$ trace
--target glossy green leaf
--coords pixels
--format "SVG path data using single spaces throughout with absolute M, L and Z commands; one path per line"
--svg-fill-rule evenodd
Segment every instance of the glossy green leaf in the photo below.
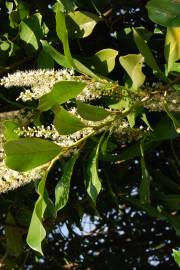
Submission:
M 38 43 L 38 41 L 35 34 L 31 28 L 26 24 L 27 23 L 22 21 L 20 25 L 20 38 L 25 42 L 28 44 L 32 45 L 33 46 L 35 50 L 37 50 L 39 46 Z
M 56 129 L 58 130 L 59 134 L 66 135 L 68 135 L 80 130 L 84 128 L 85 126 L 85 125 L 78 117 L 67 111 L 62 107 L 60 108 L 53 109 L 54 113 L 55 113 L 55 117 L 53 122 L 55 126 Z
M 60 65 L 67 68 L 70 68 L 71 66 L 67 61 L 64 55 L 59 52 L 54 48 L 46 41 L 45 40 L 41 40 L 42 45 L 44 49 L 53 59 L 56 62 Z M 96 79 L 100 79 L 101 78 L 97 75 L 83 64 L 79 61 L 75 59 L 73 59 L 74 62 L 76 67 L 75 68 L 77 71 L 85 75 L 87 75 L 91 77 Z
M 9 141 L 18 139 L 19 136 L 18 135 L 15 131 L 18 127 L 19 126 L 15 121 L 11 120 L 5 120 L 3 123 L 3 134 L 6 141 Z
M 173 249 L 173 256 L 175 261 L 180 268 L 180 250 L 177 250 Z
M 172 69 L 173 71 L 173 67 L 176 61 L 180 60 L 180 27 L 172 28 L 168 27 L 167 30 L 165 44 L 165 49 L 164 54 L 165 52 L 165 57 L 167 65 L 167 75 Z
M 38 69 L 50 69 L 54 68 L 54 61 L 52 57 L 46 52 L 44 51 L 46 50 L 42 49 L 39 54 L 37 60 L 37 65 Z
M 73 38 L 84 38 L 90 35 L 98 21 L 100 20 L 98 16 L 94 14 L 89 12 L 80 11 L 76 11 L 68 14 L 67 19 L 66 18 L 68 32 L 70 37 Z
M 28 245 L 34 250 L 39 252 L 42 256 L 43 255 L 42 246 L 42 241 L 45 239 L 46 235 L 46 231 L 44 227 L 42 221 L 43 223 L 44 214 L 47 206 L 46 202 L 44 198 L 45 189 L 45 185 L 47 176 L 47 173 L 45 173 L 38 185 L 38 191 L 39 197 L 35 204 L 29 228 L 26 240 Z
M 137 91 L 145 81 L 145 76 L 142 71 L 142 65 L 144 61 L 144 57 L 140 54 L 128 54 L 128 55 L 120 57 L 120 63 L 126 71 L 131 79 L 132 81 L 132 85 L 131 89 L 135 91 Z
M 55 7 L 55 11 L 56 17 L 55 15 L 56 21 L 56 32 L 60 40 L 62 41 L 63 45 L 64 52 L 67 62 L 71 67 L 75 67 L 75 65 L 72 58 L 69 46 L 68 35 L 68 30 L 67 32 L 65 17 L 66 17 L 65 13 L 62 12 L 61 9 L 60 3 L 56 3 Z
M 13 216 L 10 211 L 9 211 L 7 215 L 6 222 L 5 231 L 6 241 L 6 245 L 7 251 L 10 255 L 18 257 L 23 251 L 23 246 L 24 244 L 22 238 L 22 233 L 20 232 L 20 228 L 17 226 Z
M 78 155 L 76 152 L 65 164 L 63 171 L 63 173 L 60 179 L 55 188 L 55 205 L 56 211 L 58 211 L 62 209 L 67 204 L 69 196 L 70 187 L 70 183 L 73 171 L 74 166 L 76 161 L 78 157 Z
M 133 34 L 134 40 L 141 54 L 143 55 L 145 63 L 155 71 L 159 73 L 161 73 L 161 72 L 153 55 L 147 44 L 143 38 L 140 35 L 138 31 L 138 29 L 133 28 Z
M 6 143 L 5 142 L 4 148 L 6 156 L 6 166 L 14 170 L 21 171 L 27 171 L 44 164 L 50 161 L 57 156 L 60 152 L 60 147 L 52 142 L 44 139 L 36 138 L 19 138 L 21 139 L 10 141 Z
M 61 66 L 65 67 L 66 68 L 71 68 L 71 65 L 67 63 L 67 61 L 64 55 L 59 52 L 54 48 L 45 40 L 41 40 L 41 43 L 45 52 L 46 53 L 57 63 Z
M 39 42 L 40 40 L 43 36 L 43 32 L 41 27 L 41 23 L 42 17 L 40 13 L 37 13 L 27 19 L 24 19 L 20 24 L 20 38 L 26 43 L 32 45 L 32 46 L 36 51 L 39 47 Z
M 50 93 L 46 94 L 40 98 L 39 103 L 38 109 L 41 111 L 46 111 L 50 109 L 56 104 L 62 104 L 66 102 L 70 99 L 74 98 L 83 90 L 86 85 L 86 83 L 78 81 L 61 81 L 54 84 L 54 85 Z
M 149 204 L 150 202 L 150 176 L 148 171 L 146 167 L 144 155 L 143 142 L 142 140 L 140 144 L 141 160 L 141 182 L 139 190 L 140 198 L 141 203 L 144 204 Z
M 172 27 L 176 27 L 180 26 L 180 4 L 179 0 L 150 0 L 152 1 L 148 1 L 147 6 L 149 18 L 154 22 L 156 23 L 168 27 L 166 26 Z
M 104 119 L 111 114 L 103 108 L 98 107 L 93 105 L 87 104 L 77 100 L 76 102 L 77 106 L 78 113 L 79 113 L 81 117 L 87 120 L 92 121 L 100 121 Z
M 115 66 L 115 61 L 117 54 L 118 56 L 118 51 L 111 49 L 104 49 L 99 51 L 92 56 L 84 58 L 85 57 L 79 57 L 79 60 L 95 72 L 105 76 L 113 70 Z
M 99 194 L 102 188 L 101 181 L 98 175 L 98 165 L 99 151 L 101 143 L 104 137 L 103 134 L 97 146 L 95 147 L 94 148 L 90 154 L 87 166 L 87 178 L 86 182 L 87 186 L 87 192 L 95 205 L 96 203 L 96 201 Z
M 180 63 L 176 62 L 177 63 L 174 63 L 171 69 L 171 71 L 174 71 L 180 73 Z

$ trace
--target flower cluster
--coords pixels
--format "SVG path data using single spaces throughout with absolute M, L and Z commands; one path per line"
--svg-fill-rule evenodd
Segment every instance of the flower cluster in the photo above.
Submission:
M 81 94 L 77 96 L 77 99 L 83 101 L 88 101 L 100 98 L 106 95 L 113 95 L 113 88 L 115 84 L 117 87 L 117 83 L 109 81 L 103 79 L 99 81 L 91 80 L 85 76 L 74 76 L 74 69 L 69 69 L 53 70 L 55 69 L 48 70 L 44 70 L 38 69 L 40 70 L 18 71 L 12 74 L 8 74 L 8 76 L 1 79 L 0 84 L 1 85 L 7 88 L 13 87 L 13 86 L 17 87 L 21 87 L 25 88 L 25 91 L 22 91 L 17 99 L 22 99 L 24 102 L 30 100 L 34 99 L 38 99 L 42 96 L 50 92 L 54 84 L 58 82 L 63 80 L 67 80 L 82 81 L 87 83 L 87 85 L 81 93 Z
M 24 101 L 41 98 L 40 97 L 43 95 L 49 92 L 52 88 L 55 83 L 59 81 L 66 80 L 73 80 L 74 78 L 74 70 L 72 69 L 65 69 L 57 70 L 57 71 L 53 69 L 49 70 L 44 70 L 39 69 L 39 70 L 22 71 L 18 71 L 12 74 L 8 74 L 8 76 L 1 79 L 0 85 L 2 85 L 7 88 L 9 88 L 13 86 L 20 87 L 28 87 L 31 89 L 26 89 L 25 92 L 21 92 L 20 97 L 19 95 L 18 99 L 22 99 Z
M 39 126 L 30 127 L 24 128 L 26 127 L 18 128 L 16 131 L 16 132 L 19 136 L 26 137 L 35 137 L 40 138 L 49 139 L 53 141 L 60 146 L 64 148 L 72 147 L 77 141 L 91 133 L 92 133 L 93 129 L 88 127 L 82 130 L 81 130 L 69 135 L 60 135 L 56 129 L 54 125 L 51 125 L 46 127 L 43 125 Z
M 0 164 L 0 193 L 9 192 L 7 191 L 15 189 L 21 186 L 31 182 L 31 181 L 35 181 L 41 178 L 43 173 L 43 171 L 42 167 L 39 167 L 32 170 L 28 172 L 18 172 L 7 168 L 3 161 L 1 161 Z
M 92 82 L 86 81 L 87 85 L 83 90 L 76 98 L 81 101 L 84 102 L 85 102 L 102 98 L 104 96 L 111 96 L 113 93 L 113 85 L 115 84 L 110 81 L 103 80 L 101 81 L 90 81 Z

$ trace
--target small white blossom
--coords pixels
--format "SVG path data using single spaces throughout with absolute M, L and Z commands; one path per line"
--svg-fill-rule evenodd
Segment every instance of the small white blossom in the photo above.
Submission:
M 41 178 L 43 173 L 43 169 L 42 166 L 34 169 L 28 172 L 18 172 L 10 169 L 5 166 L 4 161 L 1 161 L 0 164 L 0 193 L 9 192 L 7 191 L 12 190 L 31 182 L 31 181 L 35 181 L 40 179 Z
M 72 69 L 68 70 L 68 69 L 57 70 L 57 71 L 52 69 L 50 70 L 44 70 L 39 69 L 39 70 L 22 71 L 18 71 L 12 74 L 8 74 L 8 76 L 1 79 L 0 85 L 2 85 L 7 88 L 9 88 L 13 86 L 20 87 L 28 87 L 31 89 L 26 89 L 25 92 L 21 92 L 21 93 L 18 99 L 22 99 L 24 101 L 41 98 L 40 97 L 43 95 L 48 93 L 56 82 L 64 80 L 74 80 L 74 72 Z

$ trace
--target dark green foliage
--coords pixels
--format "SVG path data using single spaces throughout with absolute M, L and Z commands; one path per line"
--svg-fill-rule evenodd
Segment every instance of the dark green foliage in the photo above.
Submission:
M 0 97 L 1 112 L 10 116 L 0 119 L 4 136 L 0 146 L 0 152 L 4 147 L 6 167 L 12 172 L 10 181 L 6 183 L 6 175 L 1 175 L 0 188 L 5 184 L 14 189 L 18 172 L 28 172 L 37 167 L 42 166 L 41 179 L 0 195 L 0 263 L 5 270 L 18 269 L 120 269 L 160 269 L 176 270 L 179 264 L 180 207 L 179 138 L 180 121 L 179 112 L 179 68 L 180 50 L 179 43 L 180 23 L 179 16 L 180 5 L 179 1 L 162 0 L 138 1 L 63 0 L 59 1 L 10 1 L 0 1 L 2 21 L 0 37 L 0 74 L 5 76 L 18 70 L 50 69 L 73 68 L 75 72 L 71 79 L 58 81 L 53 85 L 48 93 L 42 94 L 39 100 L 22 101 L 16 100 L 19 93 L 26 90 L 26 86 L 12 89 L 4 89 L 2 82 Z M 53 136 L 36 132 L 42 125 L 48 133 L 52 131 L 52 123 L 59 137 L 56 142 Z M 94 98 L 94 91 L 85 99 L 82 94 L 95 86 L 96 90 L 103 92 Z M 24 108 L 20 122 L 12 112 Z M 26 134 L 17 133 L 24 128 Z M 63 138 L 67 138 L 67 144 L 63 145 Z

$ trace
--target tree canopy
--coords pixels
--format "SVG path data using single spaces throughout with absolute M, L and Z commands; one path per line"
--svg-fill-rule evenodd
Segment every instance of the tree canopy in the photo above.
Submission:
M 0 2 L 1 25 L 0 40 L 0 124 L 0 206 L 0 266 L 4 269 L 115 269 L 148 269 L 177 269 L 180 264 L 180 248 L 178 238 L 180 234 L 180 174 L 179 170 L 180 96 L 180 2 L 169 0 L 131 1 L 115 0 L 77 0 L 33 1 L 10 0 Z

